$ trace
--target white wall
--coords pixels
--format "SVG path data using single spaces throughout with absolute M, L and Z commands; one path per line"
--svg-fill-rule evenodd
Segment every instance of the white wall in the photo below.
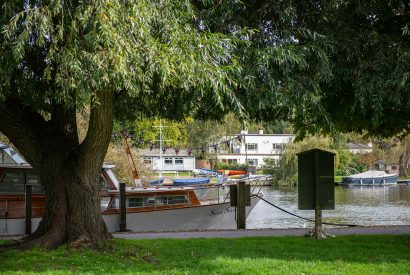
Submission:
M 284 135 L 276 134 L 278 135 L 256 134 L 246 134 L 242 140 L 241 144 L 237 144 L 232 146 L 231 151 L 234 153 L 219 153 L 217 157 L 219 161 L 220 160 L 237 160 L 237 164 L 245 164 L 247 158 L 248 163 L 252 160 L 257 160 L 257 167 L 260 167 L 264 162 L 265 158 L 279 159 L 282 153 L 282 149 L 274 149 L 273 144 L 281 144 L 282 146 L 288 143 L 293 141 L 294 137 L 293 135 Z M 252 149 L 250 144 L 256 144 L 257 148 Z M 248 144 L 248 150 L 245 149 L 245 143 Z
M 162 159 L 162 164 L 163 162 L 162 169 L 164 171 L 191 171 L 196 168 L 195 167 L 195 157 L 191 156 L 163 156 Z M 161 162 L 159 157 L 157 156 L 146 156 L 143 158 L 151 158 L 151 168 L 156 171 L 159 171 L 161 168 Z M 182 164 L 180 163 L 176 163 L 179 161 L 177 160 L 182 160 Z M 166 160 L 172 162 L 170 163 L 166 163 Z

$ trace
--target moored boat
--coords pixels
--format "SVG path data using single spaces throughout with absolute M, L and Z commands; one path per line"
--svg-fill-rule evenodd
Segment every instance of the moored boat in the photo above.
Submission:
M 217 175 L 217 171 L 203 168 L 198 168 L 200 169 L 193 169 L 194 177 L 216 177 Z
M 238 170 L 216 170 L 220 173 L 228 175 L 244 175 L 248 173 L 246 171 Z
M 134 231 L 162 231 L 185 230 L 218 229 L 236 229 L 235 208 L 230 206 L 229 197 L 229 186 L 185 187 L 187 186 L 175 187 L 154 186 L 156 187 L 126 187 L 126 203 L 127 229 Z M 10 163 L 0 163 L 0 235 L 16 235 L 25 233 L 25 188 L 28 184 L 33 185 L 31 231 L 35 231 L 44 214 L 45 200 L 45 195 L 37 174 L 31 166 L 21 158 L 16 162 L 6 154 L 6 158 Z M 109 231 L 113 232 L 119 230 L 119 182 L 113 171 L 114 165 L 103 165 L 99 184 L 100 184 L 101 213 Z M 247 215 L 259 200 L 256 191 L 251 198 L 251 206 L 247 208 Z
M 204 178 L 197 178 L 179 179 L 173 179 L 173 186 L 185 186 L 200 185 L 204 185 L 209 184 L 210 180 L 210 178 L 202 177 Z
M 162 185 L 164 183 L 164 179 L 162 178 L 158 179 L 154 179 L 149 181 L 149 185 L 152 186 Z
M 342 180 L 342 184 L 353 185 L 360 185 L 364 184 L 369 185 L 393 184 L 397 184 L 397 174 L 388 174 L 383 171 L 371 170 L 365 172 L 352 175 L 343 177 Z

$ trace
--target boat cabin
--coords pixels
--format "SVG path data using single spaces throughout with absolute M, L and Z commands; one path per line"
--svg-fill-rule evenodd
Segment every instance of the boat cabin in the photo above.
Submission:
M 10 147 L 0 142 L 0 218 L 22 218 L 25 214 L 25 190 L 27 185 L 32 185 L 32 218 L 40 218 L 44 215 L 45 199 L 45 194 L 44 189 L 40 182 L 39 176 L 29 163 Z M 126 202 L 127 212 L 134 212 L 158 210 L 181 208 L 190 206 L 201 205 L 196 196 L 194 188 L 184 187 L 179 188 L 163 187 L 140 188 L 132 188 L 128 187 L 126 191 Z M 112 214 L 119 213 L 119 182 L 113 171 L 115 165 L 105 164 L 102 167 L 102 171 L 99 182 L 100 188 L 101 209 L 103 214 Z

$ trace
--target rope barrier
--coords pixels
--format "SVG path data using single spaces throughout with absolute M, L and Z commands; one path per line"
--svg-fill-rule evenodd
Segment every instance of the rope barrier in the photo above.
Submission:
M 297 215 L 286 210 L 270 202 L 258 195 L 256 196 L 259 198 L 270 205 L 286 213 L 304 220 L 309 221 L 314 223 L 316 221 L 314 220 Z M 350 224 L 342 224 L 332 223 L 322 222 L 322 224 L 329 225 L 341 226 L 354 227 L 358 226 L 360 225 Z

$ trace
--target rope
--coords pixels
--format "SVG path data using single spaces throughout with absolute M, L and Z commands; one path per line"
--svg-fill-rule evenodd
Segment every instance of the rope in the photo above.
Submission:
M 256 195 L 259 198 L 270 205 L 286 213 L 304 220 L 312 222 L 315 222 L 315 220 L 314 220 L 297 215 L 286 210 L 278 206 L 277 206 L 261 197 L 262 196 Z M 332 223 L 322 222 L 322 224 L 329 225 L 341 226 L 354 227 L 359 225 L 351 224 L 342 224 Z

